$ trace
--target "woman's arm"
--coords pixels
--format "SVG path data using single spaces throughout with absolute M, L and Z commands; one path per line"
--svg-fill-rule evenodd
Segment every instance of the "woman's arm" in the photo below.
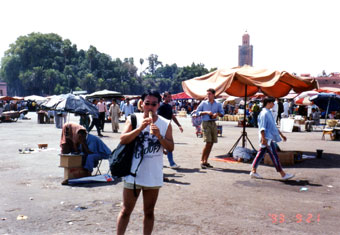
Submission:
M 151 128 L 153 133 L 158 139 L 163 147 L 169 152 L 173 152 L 174 148 L 174 145 L 172 133 L 172 128 L 171 124 L 169 124 L 164 138 L 160 135 L 160 132 L 158 128 L 155 124 L 151 124 Z

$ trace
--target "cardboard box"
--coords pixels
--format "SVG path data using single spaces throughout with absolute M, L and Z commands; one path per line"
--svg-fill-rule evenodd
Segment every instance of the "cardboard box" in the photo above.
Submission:
M 291 151 L 285 151 L 281 152 L 277 152 L 278 154 L 279 159 L 282 166 L 289 166 L 294 165 L 294 156 L 295 152 Z M 274 165 L 268 153 L 266 153 L 264 159 L 264 163 L 265 165 L 269 165 L 273 166 Z
M 82 167 L 82 156 L 80 155 L 61 154 L 60 154 L 60 167 L 64 167 L 68 168 L 75 167 Z
M 88 170 L 87 172 L 84 168 L 80 167 L 75 167 L 71 168 L 64 168 L 64 180 L 71 179 L 86 177 L 88 176 Z

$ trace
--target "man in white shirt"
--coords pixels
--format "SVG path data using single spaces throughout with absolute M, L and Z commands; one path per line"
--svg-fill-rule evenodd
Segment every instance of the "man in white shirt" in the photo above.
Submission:
M 98 101 L 97 106 L 99 113 L 100 127 L 103 132 L 104 132 L 105 116 L 107 111 L 107 107 L 105 101 L 101 98 L 99 102 Z
M 133 113 L 134 113 L 134 106 L 130 104 L 129 98 L 128 100 L 127 98 L 126 102 L 123 107 L 122 112 L 123 112 L 125 116 L 125 120 L 127 120 L 127 117 Z
M 283 105 L 284 110 L 283 113 L 283 117 L 286 118 L 289 116 L 289 104 L 287 100 L 288 99 L 285 99 Z
M 272 114 L 274 118 L 275 124 L 277 119 L 278 113 L 278 103 L 277 98 L 274 103 L 274 105 L 271 109 Z

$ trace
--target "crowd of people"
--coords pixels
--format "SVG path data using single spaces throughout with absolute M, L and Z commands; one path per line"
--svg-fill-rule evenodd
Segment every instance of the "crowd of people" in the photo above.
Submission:
M 161 95 L 158 91 L 152 90 L 143 94 L 140 99 L 131 100 L 127 98 L 125 101 L 113 99 L 108 102 L 103 99 L 93 100 L 93 104 L 97 107 L 99 115 L 92 115 L 91 119 L 88 115 L 80 115 L 79 124 L 63 121 L 61 126 L 59 121 L 57 127 L 62 129 L 60 144 L 62 154 L 79 153 L 84 156 L 83 168 L 91 175 L 100 160 L 109 158 L 112 150 L 103 142 L 101 138 L 105 129 L 105 120 L 111 120 L 112 133 L 118 133 L 120 118 L 124 118 L 125 124 L 120 133 L 120 144 L 127 144 L 136 140 L 132 162 L 131 172 L 137 172 L 136 175 L 128 175 L 123 178 L 124 183 L 123 190 L 123 205 L 117 219 L 117 234 L 124 234 L 139 196 L 142 192 L 143 197 L 144 223 L 143 234 L 151 234 L 154 222 L 154 210 L 158 197 L 159 191 L 165 180 L 163 176 L 163 155 L 166 154 L 171 169 L 181 168 L 174 160 L 173 152 L 175 147 L 173 133 L 173 122 L 183 132 L 183 128 L 176 116 L 176 112 L 184 109 L 201 121 L 195 127 L 202 133 L 204 142 L 199 166 L 203 169 L 209 169 L 214 167 L 209 163 L 209 157 L 214 145 L 218 141 L 217 120 L 227 114 L 233 114 L 242 108 L 246 114 L 249 124 L 258 128 L 259 140 L 259 149 L 253 161 L 250 171 L 250 178 L 262 179 L 257 169 L 265 154 L 268 153 L 277 171 L 283 180 L 292 179 L 294 175 L 285 172 L 282 168 L 277 152 L 277 143 L 288 139 L 278 130 L 277 126 L 281 119 L 292 114 L 308 115 L 308 110 L 297 107 L 291 102 L 267 97 L 261 102 L 257 100 L 252 100 L 245 106 L 241 104 L 235 105 L 227 102 L 223 103 L 216 101 L 215 90 L 211 88 L 206 91 L 206 99 L 200 102 L 194 100 L 178 101 L 172 101 L 170 92 L 165 92 Z M 309 119 L 306 123 L 306 130 L 310 129 L 310 125 L 318 124 L 321 114 L 314 106 L 310 111 Z M 132 130 L 131 114 L 136 113 L 137 124 L 136 128 Z M 89 134 L 94 126 L 97 130 L 97 136 Z M 61 112 L 61 117 L 65 118 L 65 113 Z M 6 102 L 6 111 L 10 105 Z M 54 117 L 60 114 L 53 112 Z
M 128 225 L 130 216 L 134 209 L 137 200 L 141 192 L 143 196 L 144 219 L 143 234 L 151 234 L 154 222 L 154 210 L 160 189 L 163 185 L 163 154 L 166 152 L 171 169 L 180 167 L 173 160 L 174 140 L 172 132 L 172 120 L 183 133 L 183 129 L 176 117 L 171 104 L 171 92 L 164 92 L 162 97 L 155 89 L 141 95 L 141 100 L 137 110 L 133 109 L 129 100 L 119 106 L 113 99 L 108 111 L 106 106 L 99 108 L 105 103 L 101 99 L 97 104 L 98 110 L 109 113 L 112 123 L 112 131 L 117 134 L 119 116 L 125 114 L 125 125 L 120 136 L 120 144 L 128 144 L 136 139 L 132 161 L 131 172 L 136 172 L 136 175 L 128 175 L 124 177 L 123 200 L 123 206 L 117 218 L 117 234 L 124 234 Z M 276 142 L 287 139 L 277 128 L 275 115 L 272 110 L 276 101 L 272 98 L 265 98 L 262 110 L 256 109 L 257 103 L 251 105 L 252 111 L 257 113 L 260 148 L 254 160 L 250 174 L 251 178 L 262 178 L 256 170 L 265 153 L 268 152 L 277 170 L 284 181 L 295 176 L 283 171 L 276 151 Z M 109 157 L 110 151 L 100 138 L 90 135 L 85 127 L 74 123 L 68 123 L 63 125 L 61 144 L 62 153 L 83 152 L 87 158 L 84 167 L 90 174 L 97 161 Z M 217 130 L 216 121 L 226 113 L 221 103 L 215 101 L 215 89 L 207 89 L 207 98 L 200 103 L 195 110 L 196 114 L 202 118 L 202 128 L 204 144 L 201 159 L 201 169 L 214 168 L 208 161 L 213 146 L 217 141 Z M 136 111 L 137 127 L 133 130 L 130 117 Z M 98 117 L 97 127 L 104 132 L 103 120 Z

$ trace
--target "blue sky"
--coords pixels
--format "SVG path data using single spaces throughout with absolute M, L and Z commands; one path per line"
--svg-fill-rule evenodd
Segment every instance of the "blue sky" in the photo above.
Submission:
M 0 4 L 0 23 L 2 21 L 0 43 L 0 57 L 4 56 L 4 51 L 8 49 L 10 43 L 14 43 L 17 37 L 33 32 L 50 33 L 56 33 L 64 39 L 68 38 L 81 49 L 87 50 L 93 44 L 100 52 L 107 53 L 113 58 L 134 57 L 138 67 L 140 58 L 145 58 L 152 53 L 158 55 L 161 62 L 170 64 L 176 63 L 180 66 L 189 65 L 193 62 L 202 63 L 207 67 L 224 67 L 228 68 L 237 66 L 238 60 L 238 47 L 241 43 L 242 34 L 247 30 L 250 35 L 250 42 L 254 47 L 254 67 L 275 69 L 299 73 L 309 73 L 315 76 L 326 70 L 327 73 L 340 71 L 338 56 L 340 52 L 339 34 L 338 2 L 331 0 L 318 1 L 312 0 L 259 1 L 251 0 L 237 1 L 211 0 L 207 1 L 199 0 L 126 0 L 122 1 L 108 0 L 93 1 L 85 0 L 80 1 L 72 0 L 2 0 Z

